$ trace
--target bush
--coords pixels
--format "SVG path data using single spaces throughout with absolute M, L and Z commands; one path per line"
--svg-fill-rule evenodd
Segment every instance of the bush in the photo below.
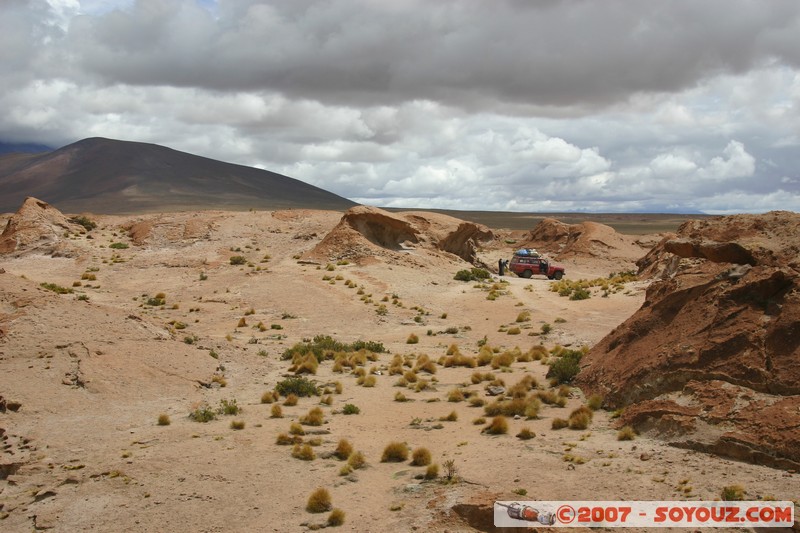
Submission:
M 384 353 L 387 351 L 382 343 L 371 341 L 356 341 L 350 344 L 340 342 L 327 335 L 316 335 L 311 342 L 298 343 L 284 351 L 281 357 L 284 360 L 292 359 L 297 355 L 305 355 L 312 352 L 316 358 L 320 362 L 328 356 L 332 359 L 333 354 L 341 352 L 349 353 L 364 350 L 374 353 Z
M 561 418 L 554 418 L 552 421 L 551 428 L 555 430 L 562 429 L 569 426 L 569 421 Z
M 285 398 L 284 404 L 286 406 L 293 406 L 297 405 L 298 401 L 298 397 L 296 394 L 292 393 Z
M 601 408 L 603 403 L 603 398 L 599 395 L 595 394 L 590 396 L 587 400 L 587 405 L 593 412 Z
M 58 294 L 65 294 L 74 293 L 73 289 L 60 286 L 54 283 L 41 283 L 40 286 L 46 289 L 57 293 Z
M 205 423 L 214 420 L 216 417 L 216 413 L 208 404 L 204 404 L 194 410 L 189 416 L 193 421 Z
M 232 420 L 230 424 L 230 428 L 236 430 L 241 430 L 245 428 L 245 422 L 241 420 Z
M 346 439 L 340 439 L 337 446 L 336 450 L 334 451 L 334 455 L 341 460 L 345 460 L 349 458 L 353 452 L 353 448 L 350 442 Z
M 507 417 L 500 415 L 494 417 L 490 423 L 483 431 L 486 433 L 493 435 L 506 434 L 508 431 L 508 423 L 506 418 Z
M 281 406 L 277 404 L 273 404 L 273 405 L 271 409 L 271 418 L 281 418 L 283 417 L 282 410 Z
M 247 259 L 243 256 L 237 255 L 236 256 L 232 256 L 229 261 L 231 265 L 243 265 L 247 263 Z
M 422 447 L 423 448 L 418 448 L 413 451 L 411 465 L 416 466 L 426 466 L 430 464 L 432 459 L 430 451 L 426 448 Z
M 306 507 L 306 510 L 311 513 L 320 513 L 330 511 L 332 507 L 331 498 L 330 494 L 326 488 L 318 488 L 309 496 Z
M 348 415 L 359 414 L 360 412 L 360 408 L 353 404 L 348 403 L 344 406 L 342 411 L 344 415 Z
M 456 273 L 454 277 L 455 280 L 463 281 L 467 282 L 472 281 L 479 281 L 491 278 L 490 272 L 484 269 L 480 268 L 473 268 L 470 270 L 461 270 Z
M 419 342 L 419 338 L 416 334 L 412 333 L 408 336 L 406 343 L 409 344 L 416 344 Z
M 583 354 L 581 351 L 573 350 L 564 350 L 560 357 L 554 358 L 546 375 L 547 378 L 552 378 L 558 383 L 567 383 L 571 382 L 580 370 L 579 363 Z
M 439 474 L 439 464 L 429 464 L 424 475 L 424 480 L 432 480 L 437 478 Z
M 398 442 L 392 442 L 387 445 L 382 454 L 381 462 L 402 462 L 408 459 L 408 449 L 405 443 Z
M 70 218 L 69 222 L 83 226 L 86 231 L 91 231 L 97 227 L 97 223 L 88 218 L 84 216 L 76 216 Z
M 221 399 L 220 402 L 220 406 L 218 410 L 220 414 L 229 415 L 235 415 L 240 413 L 241 409 L 238 405 L 236 399 L 226 400 L 228 399 Z
M 542 335 L 546 335 L 552 331 L 552 326 L 548 323 L 543 323 L 540 329 Z
M 109 248 L 116 249 L 128 249 L 129 245 L 125 243 L 117 242 L 115 242 L 111 244 L 110 243 Z
M 167 426 L 171 424 L 171 422 L 170 417 L 166 414 L 163 413 L 158 416 L 158 418 L 157 422 L 159 426 Z
M 570 415 L 568 420 L 570 429 L 580 429 L 578 430 L 587 429 L 592 419 L 592 411 L 587 407 L 583 406 L 574 410 Z
M 332 510 L 327 520 L 327 525 L 330 527 L 337 527 L 343 525 L 345 520 L 345 512 L 337 508 Z
M 317 386 L 306 378 L 304 377 L 290 377 L 278 383 L 275 388 L 278 393 L 283 396 L 287 396 L 291 394 L 301 397 L 318 396 L 319 392 Z
M 292 422 L 290 425 L 289 433 L 293 435 L 305 435 L 305 431 L 300 424 L 296 422 Z
M 273 391 L 267 391 L 262 394 L 262 395 L 260 400 L 262 404 L 271 404 L 275 401 L 275 397 L 274 396 Z

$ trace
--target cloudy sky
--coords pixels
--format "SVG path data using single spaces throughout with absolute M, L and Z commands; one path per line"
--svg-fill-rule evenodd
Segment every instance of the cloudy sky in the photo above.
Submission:
M 127 0 L 0 0 L 0 142 L 38 142 L 56 147 L 94 136 L 155 143 L 217 159 L 269 169 L 313 184 L 362 203 L 381 206 L 524 211 L 601 211 L 760 212 L 776 209 L 800 210 L 800 2 L 794 0 Z

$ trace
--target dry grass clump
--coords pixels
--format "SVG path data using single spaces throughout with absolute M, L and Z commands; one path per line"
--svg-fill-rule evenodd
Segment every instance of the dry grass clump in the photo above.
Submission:
M 262 404 L 271 404 L 276 400 L 275 396 L 274 391 L 267 391 L 262 394 L 260 402 L 261 401 Z
M 306 506 L 306 510 L 311 513 L 320 513 L 330 511 L 332 508 L 331 496 L 327 489 L 320 487 L 313 492 L 309 497 Z
M 285 407 L 286 406 L 293 406 L 297 405 L 299 399 L 298 396 L 293 393 L 290 393 L 286 398 L 284 402 Z
M 436 363 L 430 359 L 430 357 L 426 354 L 421 354 L 418 358 L 414 367 L 414 371 L 417 372 L 423 371 L 429 374 L 435 374 L 437 370 Z
M 509 367 L 516 359 L 513 353 L 509 351 L 502 352 L 504 353 L 494 355 L 490 363 L 490 364 L 493 369 L 498 369 L 500 368 Z
M 414 388 L 415 392 L 420 392 L 426 390 L 430 387 L 430 383 L 428 380 L 420 379 L 416 384 Z
M 461 367 L 474 368 L 477 366 L 477 362 L 476 358 L 464 355 L 458 352 L 447 356 L 444 361 L 444 366 L 449 368 L 450 367 Z
M 617 441 L 623 441 L 634 440 L 636 433 L 634 429 L 630 426 L 627 425 L 620 429 L 617 435 Z
M 243 316 L 238 322 L 237 327 L 239 328 L 243 328 L 247 326 L 247 323 L 245 318 Z
M 507 330 L 507 334 L 510 335 L 518 335 L 522 332 L 521 331 L 520 327 L 514 326 Z
M 439 474 L 439 464 L 430 464 L 426 470 L 424 477 L 425 480 L 432 480 L 437 478 Z
M 483 417 L 479 417 L 473 420 L 473 425 L 482 425 L 486 423 L 486 419 Z
M 291 436 L 286 433 L 280 433 L 276 439 L 276 445 L 293 445 L 302 443 L 302 438 L 298 436 Z
M 281 406 L 277 404 L 273 404 L 271 410 L 271 418 L 281 418 L 283 417 L 282 410 Z
M 580 430 L 588 428 L 593 416 L 593 412 L 587 406 L 581 406 L 571 412 L 568 420 L 570 429 L 575 429 Z
M 230 428 L 236 430 L 241 430 L 245 428 L 245 422 L 241 420 L 232 420 L 230 423 Z
M 314 460 L 316 457 L 315 453 L 312 447 L 308 444 L 301 444 L 297 443 L 293 448 L 292 453 L 292 457 L 302 460 L 309 461 Z
M 432 459 L 431 453 L 427 448 L 421 447 L 422 448 L 417 448 L 413 451 L 411 465 L 416 466 L 426 466 L 430 464 Z
M 303 374 L 316 374 L 319 365 L 319 361 L 313 353 L 309 353 L 304 355 L 297 353 L 292 357 L 292 365 L 288 370 L 298 375 Z
M 341 460 L 347 460 L 353 452 L 353 447 L 351 443 L 346 439 L 340 439 L 338 443 L 337 447 L 334 452 L 334 456 L 335 456 Z
M 334 508 L 328 517 L 327 522 L 327 526 L 332 527 L 337 527 L 343 525 L 345 520 L 345 512 L 340 509 Z
M 457 421 L 458 417 L 458 415 L 456 411 L 455 410 L 450 412 L 447 416 L 442 417 L 438 420 L 443 421 L 451 421 L 449 422 Z
M 592 394 L 587 400 L 587 407 L 593 411 L 595 411 L 601 408 L 603 403 L 603 397 L 597 394 Z
M 464 401 L 465 397 L 461 389 L 456 388 L 449 391 L 447 398 L 448 402 L 453 402 L 455 403 Z
M 324 421 L 324 413 L 319 407 L 315 407 L 310 409 L 308 413 L 300 418 L 300 422 L 304 425 L 315 426 L 321 426 Z
M 381 462 L 402 462 L 406 460 L 408 456 L 408 449 L 406 444 L 394 441 L 387 445 L 384 450 L 382 455 Z
M 552 429 L 557 430 L 562 429 L 569 426 L 569 421 L 561 418 L 555 418 L 552 420 L 551 427 Z
M 529 418 L 535 418 L 538 414 L 540 403 L 536 397 L 531 396 L 527 398 L 514 398 L 510 400 L 496 400 L 488 405 L 484 406 L 484 411 L 487 416 L 495 416 L 499 415 L 510 416 L 525 416 Z
M 499 415 L 494 417 L 487 427 L 482 431 L 488 434 L 494 435 L 505 434 L 508 432 L 508 422 L 505 416 Z
M 375 386 L 377 381 L 376 377 L 373 375 L 366 376 L 361 376 L 356 382 L 364 387 L 370 388 Z M 361 381 L 361 383 L 358 382 Z
M 534 438 L 536 435 L 533 431 L 528 428 L 524 428 L 515 436 L 518 438 L 522 440 L 528 440 Z
M 290 426 L 289 433 L 293 435 L 305 435 L 305 432 L 301 425 L 296 422 L 292 422 Z
M 389 375 L 399 375 L 404 372 L 403 368 L 404 360 L 400 354 L 396 354 L 393 358 L 389 365 Z
M 167 414 L 163 413 L 162 413 L 158 415 L 157 424 L 160 426 L 167 426 L 171 424 L 171 422 L 170 418 Z
M 403 375 L 403 379 L 405 379 L 407 383 L 415 383 L 418 379 L 416 372 L 412 370 L 407 370 Z
M 529 311 L 523 311 L 518 314 L 518 315 L 515 322 L 520 323 L 527 322 L 531 320 L 531 315 Z
M 347 466 L 355 470 L 363 468 L 366 466 L 366 461 L 365 457 L 361 451 L 355 451 L 348 456 Z
M 517 383 L 508 389 L 508 394 L 514 398 L 523 398 L 527 396 L 529 391 L 537 386 L 537 381 L 532 375 L 526 375 Z
M 474 384 L 478 384 L 484 381 L 491 381 L 495 379 L 495 375 L 491 372 L 483 373 L 478 372 L 474 372 L 471 376 L 471 382 Z
M 484 399 L 477 396 L 473 396 L 469 398 L 468 402 L 471 407 L 483 407 L 486 403 Z
M 401 392 L 399 391 L 395 393 L 394 401 L 399 402 L 406 402 L 410 400 Z
M 407 344 L 416 344 L 419 342 L 419 338 L 416 334 L 412 333 L 408 336 L 408 337 L 406 341 Z

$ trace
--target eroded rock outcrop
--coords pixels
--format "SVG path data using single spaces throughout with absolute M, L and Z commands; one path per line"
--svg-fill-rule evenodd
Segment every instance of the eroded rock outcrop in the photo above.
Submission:
M 403 213 L 392 213 L 377 208 L 365 206 L 356 206 L 345 213 L 337 226 L 331 230 L 313 250 L 311 254 L 333 260 L 344 259 L 355 260 L 365 257 L 413 253 L 414 249 L 443 252 L 457 256 L 466 261 L 475 262 L 477 248 L 481 242 L 493 240 L 494 234 L 487 227 L 440 214 L 411 212 Z
M 800 267 L 797 260 L 800 243 L 800 213 L 775 212 L 762 215 L 738 215 L 684 223 L 675 236 L 666 237 L 639 264 L 641 271 L 658 278 L 648 289 L 645 303 L 632 317 L 613 331 L 589 352 L 582 364 L 579 382 L 587 392 L 603 394 L 609 407 L 627 407 L 622 421 L 661 435 L 677 444 L 767 464 L 800 466 Z
M 54 248 L 62 239 L 65 231 L 78 232 L 82 230 L 81 226 L 72 223 L 57 209 L 46 202 L 28 196 L 16 213 L 9 219 L 3 232 L 0 236 L 0 253 L 8 253 L 33 250 L 52 252 Z
M 545 218 L 536 225 L 522 243 L 522 247 L 533 248 L 550 254 L 557 259 L 563 259 L 573 257 L 585 257 L 620 258 L 633 261 L 641 255 L 641 249 L 636 245 L 633 237 L 621 234 L 609 226 L 595 222 L 585 221 L 578 224 L 567 224 L 551 218 Z

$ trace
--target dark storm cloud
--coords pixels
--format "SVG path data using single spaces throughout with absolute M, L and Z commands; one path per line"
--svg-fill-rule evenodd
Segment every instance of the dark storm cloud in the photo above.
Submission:
M 392 104 L 422 98 L 473 109 L 510 106 L 594 108 L 623 100 L 636 93 L 680 91 L 718 73 L 737 73 L 773 61 L 796 67 L 800 61 L 800 3 L 793 0 L 770 1 L 688 0 L 640 2 L 617 0 L 597 2 L 574 0 L 535 2 L 504 0 L 371 1 L 335 0 L 327 2 L 297 1 L 264 2 L 221 0 L 216 16 L 193 1 L 140 0 L 129 10 L 75 19 L 69 29 L 69 49 L 78 66 L 110 83 L 204 87 L 217 90 L 275 90 L 290 96 L 341 104 Z

